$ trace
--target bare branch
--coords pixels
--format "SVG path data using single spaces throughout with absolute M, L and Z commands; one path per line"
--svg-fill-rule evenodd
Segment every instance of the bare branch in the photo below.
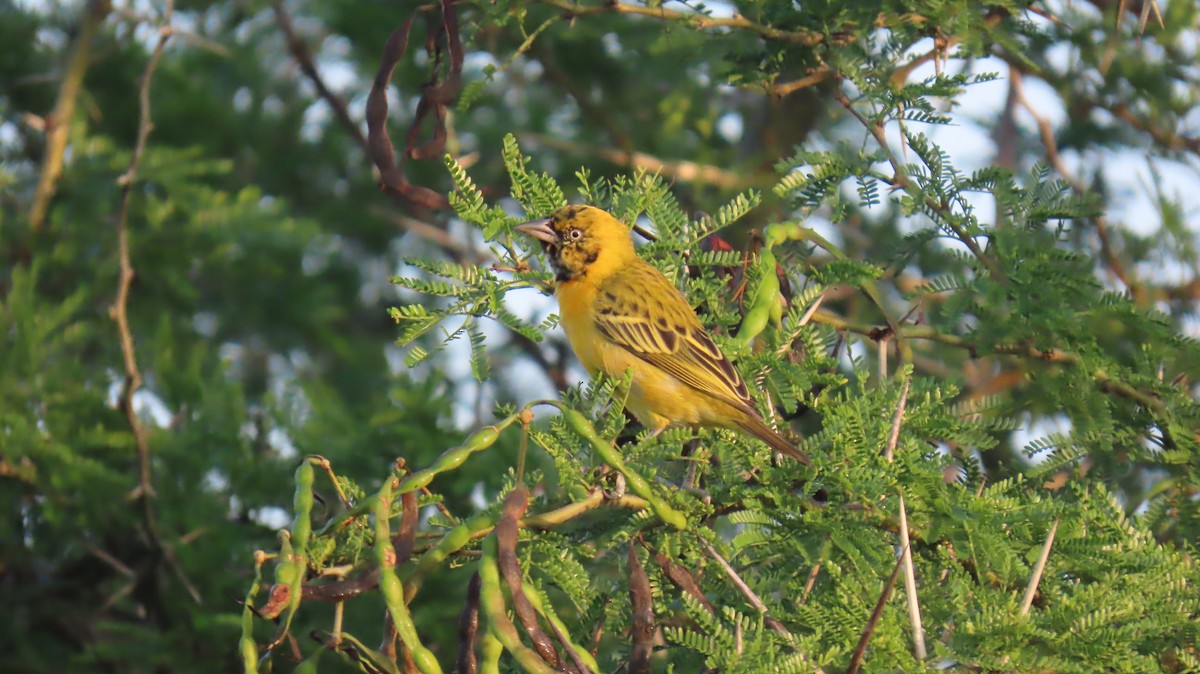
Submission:
M 754 184 L 752 180 L 717 166 L 702 164 L 686 160 L 665 160 L 643 152 L 618 150 L 608 148 L 588 146 L 540 134 L 522 133 L 522 137 L 552 148 L 569 152 L 574 152 L 587 156 L 598 156 L 616 165 L 643 170 L 668 178 L 690 183 L 709 184 L 728 189 L 741 189 Z
M 294 25 L 281 0 L 273 0 L 272 5 L 279 26 L 285 37 L 287 48 L 301 69 L 313 85 L 319 95 L 333 110 L 339 122 L 365 152 L 369 152 L 367 139 L 359 125 L 350 116 L 346 103 L 327 86 L 316 67 L 311 51 L 303 39 L 296 33 Z
M 62 174 L 64 157 L 74 110 L 85 74 L 90 64 L 90 52 L 92 41 L 98 28 L 111 10 L 111 2 L 107 0 L 89 0 L 83 14 L 80 30 L 69 58 L 54 108 L 44 122 L 47 130 L 45 155 L 39 180 L 34 193 L 29 215 L 30 228 L 36 233 L 43 225 L 52 199 Z
M 867 623 L 856 647 L 847 670 L 847 674 L 858 674 L 868 644 L 875 628 L 897 579 L 902 565 L 901 560 L 898 558 L 891 575 L 885 586 Z
M 856 119 L 869 131 L 885 154 L 894 172 L 894 182 L 915 198 L 919 198 L 931 210 L 945 216 L 942 221 L 969 250 L 975 257 L 981 261 L 995 279 L 1005 285 L 1009 283 L 1007 276 L 994 258 L 983 250 L 977 241 L 952 220 L 952 212 L 949 204 L 942 203 L 926 195 L 923 195 L 891 148 L 882 123 L 868 121 L 856 108 L 840 87 L 834 92 L 835 99 Z
M 1048 119 L 1035 108 L 1024 93 L 1023 76 L 1019 69 L 1010 67 L 1011 92 L 1016 101 L 1020 103 L 1035 120 L 1046 151 L 1047 158 L 1058 173 L 1076 193 L 1082 195 L 1087 193 L 1087 188 L 1066 165 L 1058 150 L 1053 128 Z M 1109 268 L 1124 286 L 1137 294 L 1138 284 L 1130 276 L 1112 247 L 1109 236 L 1107 219 L 1103 214 L 1093 218 L 1101 246 L 1101 252 Z
M 765 623 L 775 631 L 783 636 L 789 641 L 793 641 L 794 637 L 785 626 L 769 614 L 769 609 L 759 596 L 749 586 L 736 571 L 711 544 L 700 538 L 701 544 L 709 555 L 717 562 L 734 586 L 763 617 Z
M 774 96 L 782 98 L 802 89 L 810 87 L 827 81 L 833 77 L 835 73 L 833 69 L 828 66 L 822 66 L 814 70 L 806 76 L 780 84 L 774 85 L 769 92 Z
M 919 660 L 924 660 L 927 656 L 918 597 L 915 582 L 915 573 L 912 560 L 905 500 L 902 489 L 898 494 L 900 553 L 904 574 L 906 593 L 913 638 L 914 657 Z M 884 454 L 889 463 L 893 462 L 895 450 L 897 446 L 912 377 L 906 376 L 903 382 Z
M 174 0 L 167 0 L 160 26 L 158 40 L 139 81 L 139 122 L 134 149 L 127 169 L 117 180 L 120 190 L 118 218 L 117 222 L 119 275 L 117 297 L 109 312 L 117 326 L 125 373 L 117 406 L 124 413 L 133 434 L 138 456 L 139 482 L 132 496 L 141 504 L 144 527 L 151 546 L 163 558 L 180 580 L 196 603 L 202 602 L 199 592 L 186 576 L 171 547 L 164 544 L 158 531 L 153 504 L 155 494 L 148 432 L 141 422 L 134 405 L 134 397 L 144 381 L 137 362 L 134 340 L 128 319 L 128 299 L 135 272 L 131 260 L 128 221 L 133 188 L 141 160 L 152 128 L 150 93 L 152 80 L 167 43 L 173 35 L 171 24 Z
M 1042 550 L 1032 572 L 1020 606 L 1020 616 L 1027 616 L 1031 606 L 1046 565 L 1056 534 L 1060 519 L 1056 518 L 1047 534 Z

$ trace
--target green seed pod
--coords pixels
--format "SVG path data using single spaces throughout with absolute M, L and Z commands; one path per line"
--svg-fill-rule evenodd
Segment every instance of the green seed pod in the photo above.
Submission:
M 258 674 L 258 648 L 253 636 L 255 614 L 254 610 L 255 598 L 259 591 L 261 583 L 261 563 L 255 563 L 255 577 L 246 596 L 241 622 L 241 635 L 239 641 L 239 651 L 242 657 L 244 674 Z
M 503 644 L 497 639 L 493 633 L 487 631 L 480 637 L 480 674 L 500 674 L 499 661 L 503 653 Z
M 315 470 L 312 462 L 307 457 L 297 468 L 294 475 L 295 487 L 293 502 L 294 515 L 291 532 L 297 553 L 302 556 L 306 555 L 307 547 L 312 530 L 311 514 L 314 501 L 313 488 L 315 477 Z
M 462 465 L 471 454 L 490 447 L 497 439 L 501 430 L 511 424 L 517 417 L 511 416 L 499 424 L 480 429 L 466 439 L 462 444 L 443 453 L 430 467 L 416 472 L 406 477 L 395 490 L 398 495 L 427 487 L 438 474 L 455 469 Z
M 755 290 L 750 304 L 736 337 L 744 346 L 749 347 L 752 341 L 763 331 L 775 312 L 779 311 L 780 284 L 776 269 L 777 261 L 772 251 L 767 247 L 760 252 L 757 264 L 760 274 L 759 282 Z
M 594 451 L 611 467 L 623 475 L 631 491 L 648 501 L 655 514 L 666 523 L 681 530 L 687 527 L 686 517 L 657 496 L 652 490 L 650 484 L 640 475 L 628 467 L 619 453 L 612 445 L 600 438 L 591 422 L 580 412 L 567 408 L 562 408 L 564 418 L 569 426 L 589 443 Z
M 444 535 L 437 545 L 425 552 L 418 561 L 417 574 L 422 576 L 440 565 L 449 555 L 462 549 L 477 533 L 493 526 L 494 522 L 493 518 L 487 515 L 480 515 L 456 526 Z
M 391 477 L 384 482 L 375 498 L 374 509 L 376 539 L 374 553 L 380 576 L 379 589 L 384 598 L 397 633 L 412 655 L 414 661 L 423 674 L 442 674 L 442 670 L 435 656 L 420 641 L 410 613 L 405 602 L 403 585 L 394 571 L 395 553 L 391 543 L 388 520 L 393 489 Z

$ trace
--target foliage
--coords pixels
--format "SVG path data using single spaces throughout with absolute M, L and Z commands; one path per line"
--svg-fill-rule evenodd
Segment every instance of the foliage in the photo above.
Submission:
M 1020 2 L 666 3 L 475 0 L 418 7 L 381 59 L 397 71 L 373 84 L 382 47 L 410 10 L 368 3 L 0 5 L 0 429 L 0 594 L 11 608 L 0 622 L 0 669 L 7 671 L 447 671 L 811 672 L 820 671 L 1198 672 L 1200 416 L 1195 400 L 1200 351 L 1195 335 L 1199 264 L 1189 195 L 1172 191 L 1200 152 L 1187 120 L 1200 93 L 1195 65 L 1197 3 Z M 634 230 L 642 254 L 678 286 L 748 381 L 769 419 L 798 433 L 812 469 L 781 461 L 758 442 L 726 431 L 673 429 L 651 439 L 622 412 L 626 380 L 580 380 L 554 315 L 544 258 L 514 226 L 581 201 L 606 208 Z M 992 134 L 985 158 L 958 147 L 967 128 Z M 1001 107 L 967 111 L 978 91 L 1008 90 Z

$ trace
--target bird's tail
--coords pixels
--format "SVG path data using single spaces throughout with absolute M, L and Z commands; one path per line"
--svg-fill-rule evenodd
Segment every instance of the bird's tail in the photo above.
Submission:
M 760 417 L 747 415 L 747 418 L 738 420 L 737 424 L 743 429 L 769 445 L 773 450 L 790 457 L 808 466 L 812 465 L 811 460 L 791 443 L 769 427 Z

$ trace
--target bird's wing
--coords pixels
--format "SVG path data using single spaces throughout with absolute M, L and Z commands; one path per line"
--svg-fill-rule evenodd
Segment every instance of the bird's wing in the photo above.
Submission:
M 696 390 L 757 414 L 744 380 L 716 345 L 684 298 L 668 279 L 651 266 L 640 261 L 605 280 L 597 294 L 594 317 L 597 329 L 604 337 L 671 375 Z

